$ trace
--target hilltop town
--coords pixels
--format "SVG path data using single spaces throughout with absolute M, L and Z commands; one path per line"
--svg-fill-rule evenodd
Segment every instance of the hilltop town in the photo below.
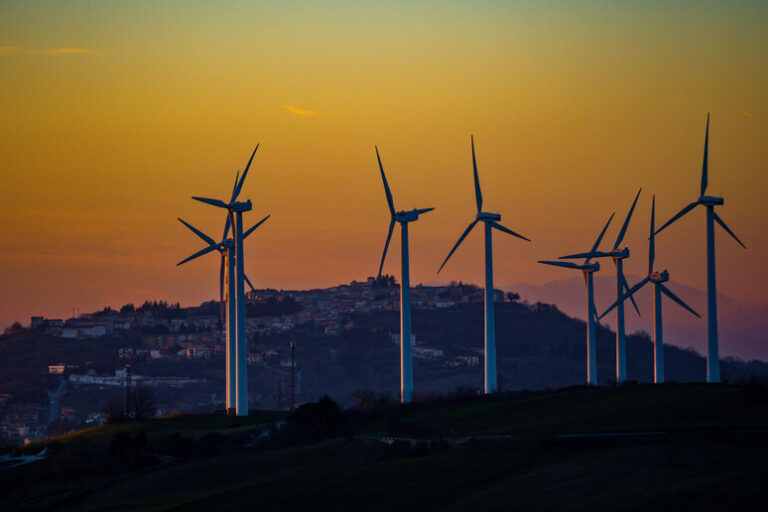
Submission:
M 33 316 L 27 328 L 17 324 L 6 330 L 6 336 L 25 334 L 64 347 L 94 347 L 85 354 L 73 354 L 69 360 L 49 360 L 30 371 L 15 389 L 0 389 L 0 407 L 2 434 L 13 442 L 35 440 L 56 431 L 47 427 L 54 424 L 63 429 L 98 424 L 104 421 L 101 409 L 108 399 L 119 396 L 128 384 L 127 364 L 132 364 L 131 382 L 135 386 L 147 386 L 155 391 L 157 412 L 164 413 L 212 409 L 221 406 L 225 339 L 219 301 L 208 301 L 196 307 L 183 307 L 163 301 L 147 301 L 141 305 L 126 304 L 118 309 L 109 308 L 62 319 Z M 288 339 L 298 343 L 300 356 L 295 367 L 300 381 L 303 368 L 312 363 L 305 357 L 323 343 L 308 348 L 305 342 L 326 337 L 329 361 L 336 359 L 345 348 L 333 343 L 363 326 L 356 325 L 371 315 L 383 313 L 395 320 L 399 307 L 399 287 L 393 277 L 385 276 L 377 287 L 374 277 L 325 289 L 297 291 L 268 289 L 252 290 L 247 294 L 248 364 L 266 370 L 250 372 L 257 383 L 249 397 L 255 407 L 287 407 L 288 384 L 287 377 L 292 365 L 288 352 Z M 454 283 L 438 287 L 416 286 L 411 293 L 414 308 L 423 311 L 452 309 L 465 305 L 483 302 L 482 290 L 476 286 Z M 476 367 L 481 361 L 480 345 L 454 350 L 428 344 L 416 334 L 412 336 L 414 356 L 440 368 Z M 390 330 L 374 329 L 383 350 L 395 356 L 399 342 L 399 329 L 395 323 Z M 519 300 L 517 296 L 496 290 L 497 302 Z M 301 382 L 297 382 L 297 392 L 302 396 Z M 354 351 L 340 358 L 355 358 Z M 264 382 L 264 373 L 270 373 L 270 380 Z M 334 371 L 329 367 L 324 373 L 330 375 Z

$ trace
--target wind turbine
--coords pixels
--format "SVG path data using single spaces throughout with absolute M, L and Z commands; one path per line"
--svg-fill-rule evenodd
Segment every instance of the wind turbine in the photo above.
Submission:
M 663 283 L 669 281 L 669 274 L 666 269 L 660 272 L 652 270 L 655 257 L 655 238 L 654 234 L 655 200 L 655 195 L 652 204 L 652 211 L 650 228 L 648 276 L 631 288 L 602 314 L 601 318 L 624 301 L 649 282 L 654 283 L 654 292 L 653 296 L 654 312 L 654 383 L 664 383 L 664 367 L 662 313 L 661 293 L 663 293 L 700 319 L 700 315 L 669 290 Z
M 597 250 L 607 228 L 615 214 L 612 213 L 589 252 L 584 254 L 586 254 L 586 258 L 583 264 L 579 265 L 574 263 L 562 261 L 537 261 L 543 264 L 581 270 L 584 276 L 587 292 L 587 385 L 597 385 L 596 350 L 595 320 L 597 314 L 594 302 L 594 291 L 593 274 L 601 269 L 598 261 L 591 263 L 592 256 Z
M 642 189 L 640 189 L 637 194 L 627 215 L 611 251 L 606 252 L 596 251 L 588 253 L 575 254 L 561 257 L 558 259 L 569 259 L 592 258 L 611 257 L 616 267 L 617 275 L 617 301 L 622 297 L 623 293 L 629 289 L 623 270 L 623 260 L 629 257 L 629 247 L 621 249 L 619 247 L 625 235 L 629 223 Z M 618 386 L 626 380 L 625 320 L 624 309 L 624 300 L 617 303 L 616 351 L 616 380 Z M 629 298 L 639 316 L 640 312 L 634 299 L 630 294 Z
M 496 352 L 495 341 L 495 315 L 492 260 L 492 228 L 506 233 L 530 242 L 529 239 L 499 224 L 501 217 L 499 213 L 482 212 L 482 206 L 483 200 L 480 187 L 475 155 L 473 136 L 471 136 L 471 143 L 477 213 L 475 220 L 471 222 L 455 244 L 438 270 L 438 274 L 464 239 L 479 221 L 485 224 L 485 344 L 484 348 L 485 358 L 485 394 L 497 392 Z
M 206 248 L 179 262 L 178 266 L 214 250 L 218 250 L 221 256 L 221 260 L 219 280 L 220 300 L 223 306 L 225 298 L 225 273 L 226 275 L 226 313 L 224 323 L 226 327 L 226 405 L 227 411 L 236 410 L 236 399 L 237 387 L 236 374 L 237 330 L 236 321 L 237 315 L 236 302 L 230 293 L 236 288 L 235 277 L 235 243 L 233 239 L 228 237 L 229 218 L 228 216 L 222 240 L 217 243 L 210 237 L 179 217 L 178 220 L 199 237 L 209 244 Z M 270 217 L 267 216 L 243 234 L 244 239 Z M 246 274 L 242 275 L 253 291 L 254 288 Z
M 705 195 L 708 183 L 708 150 L 709 114 L 707 114 L 704 151 L 700 192 L 700 197 L 685 207 L 659 228 L 653 235 L 657 234 L 697 206 L 702 205 L 706 207 L 707 264 L 707 308 L 708 326 L 707 383 L 720 383 L 719 351 L 717 319 L 715 264 L 715 253 L 714 222 L 718 223 L 722 228 L 744 248 L 745 246 L 733 232 L 715 212 L 714 207 L 724 204 L 724 198 Z
M 221 200 L 192 196 L 195 200 L 228 210 L 229 223 L 233 226 L 235 247 L 236 271 L 235 287 L 237 311 L 237 323 L 236 378 L 237 382 L 236 405 L 237 415 L 241 416 L 248 415 L 247 376 L 247 345 L 245 315 L 245 301 L 243 261 L 243 232 L 242 213 L 252 209 L 252 204 L 250 200 L 243 202 L 236 201 L 240 192 L 254 156 L 259 146 L 257 144 L 242 174 L 236 184 L 229 202 L 225 202 Z M 225 230 L 225 235 L 228 230 L 228 224 Z
M 392 195 L 387 182 L 377 147 L 375 147 L 379 166 L 391 217 L 388 232 L 377 278 L 377 284 L 380 279 L 383 266 L 394 227 L 396 221 L 400 223 L 401 229 L 401 334 L 401 403 L 410 403 L 413 399 L 413 376 L 411 346 L 411 317 L 410 298 L 409 265 L 408 223 L 417 220 L 420 215 L 433 210 L 434 208 L 415 209 L 407 211 L 395 211 Z

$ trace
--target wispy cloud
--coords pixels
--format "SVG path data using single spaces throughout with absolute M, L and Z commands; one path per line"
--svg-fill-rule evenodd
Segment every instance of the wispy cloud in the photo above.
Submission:
M 750 118 L 754 118 L 754 115 L 748 112 L 743 112 L 744 115 Z
M 92 53 L 93 51 L 89 49 L 83 48 L 51 48 L 49 49 L 45 49 L 34 52 L 34 53 L 48 55 L 66 55 L 79 54 Z
M 282 107 L 283 108 L 296 115 L 303 116 L 314 116 L 319 115 L 318 113 L 310 110 L 301 109 L 294 106 L 293 105 L 283 104 Z
M 91 53 L 95 53 L 93 49 L 82 48 L 66 47 L 60 48 L 32 49 L 15 46 L 0 46 L 0 56 L 27 55 L 74 55 Z

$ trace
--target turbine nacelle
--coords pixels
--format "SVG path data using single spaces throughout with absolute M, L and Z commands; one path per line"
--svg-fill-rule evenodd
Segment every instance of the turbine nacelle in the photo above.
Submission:
M 433 210 L 435 208 L 414 209 L 412 210 L 399 211 L 395 213 L 395 221 L 402 223 L 406 223 L 414 221 L 418 219 L 420 215 L 428 212 Z
M 669 281 L 669 273 L 666 269 L 661 272 L 657 271 L 650 273 L 648 279 L 653 283 L 663 283 Z
M 630 255 L 630 251 L 628 247 L 623 248 L 625 249 L 618 250 L 620 249 L 615 249 L 611 251 L 610 252 L 610 256 L 615 260 L 628 258 Z
M 234 202 L 230 203 L 230 209 L 234 212 L 244 212 L 252 210 L 252 201 L 248 200 L 244 202 Z
M 698 203 L 706 206 L 710 206 L 723 205 L 724 203 L 724 199 L 720 197 L 703 195 L 698 198 Z
M 496 213 L 484 212 L 479 212 L 476 217 L 477 221 L 488 222 L 501 221 L 501 215 Z
M 600 270 L 600 266 L 599 262 L 591 262 L 593 263 L 586 264 L 581 266 L 582 271 L 586 274 L 592 273 L 596 272 Z

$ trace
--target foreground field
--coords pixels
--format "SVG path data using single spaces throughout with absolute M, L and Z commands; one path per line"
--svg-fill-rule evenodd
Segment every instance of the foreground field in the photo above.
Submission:
M 744 507 L 768 498 L 763 478 L 768 472 L 768 406 L 763 387 L 672 385 L 587 389 L 581 388 L 480 398 L 459 398 L 409 406 L 383 406 L 367 412 L 344 412 L 336 430 L 290 419 L 286 427 L 267 436 L 266 427 L 286 418 L 282 412 L 259 412 L 246 419 L 217 416 L 179 416 L 135 424 L 107 426 L 51 441 L 48 460 L 0 472 L 4 498 L 0 506 L 9 510 L 121 510 L 130 511 L 191 510 L 356 510 L 676 510 Z M 311 417 L 327 427 L 327 414 Z

